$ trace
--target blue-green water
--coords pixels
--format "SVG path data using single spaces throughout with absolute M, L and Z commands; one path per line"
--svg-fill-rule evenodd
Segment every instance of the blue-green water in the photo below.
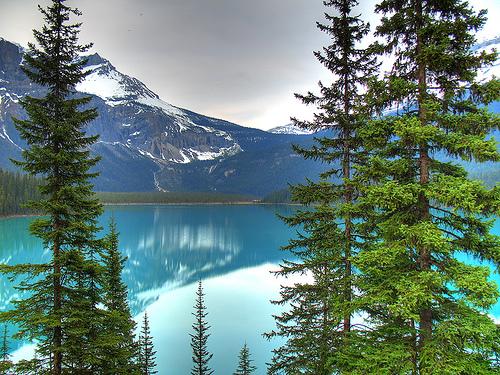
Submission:
M 219 374 L 232 373 L 236 367 L 238 351 L 247 342 L 260 375 L 265 373 L 265 365 L 275 344 L 262 338 L 262 333 L 275 328 L 272 314 L 278 311 L 269 301 L 278 297 L 280 283 L 269 271 L 276 268 L 284 254 L 279 250 L 295 232 L 283 224 L 275 213 L 290 214 L 293 208 L 285 206 L 281 207 L 249 205 L 241 206 L 213 205 L 181 205 L 177 206 L 108 206 L 100 222 L 104 227 L 114 215 L 120 235 L 120 248 L 128 258 L 123 277 L 129 288 L 129 298 L 133 312 L 139 320 L 144 310 L 147 309 L 156 346 L 159 374 L 188 374 L 191 366 L 190 337 L 196 282 L 203 279 L 211 335 L 208 342 L 209 350 L 214 354 L 210 364 Z M 0 220 L 0 261 L 12 264 L 47 260 L 50 254 L 43 251 L 41 242 L 29 235 L 27 228 L 32 218 L 13 218 Z M 8 308 L 9 301 L 18 297 L 6 278 L 0 278 L 0 309 Z M 21 356 L 30 349 L 25 346 L 20 349 Z
M 284 255 L 278 248 L 295 236 L 295 230 L 289 228 L 276 217 L 276 212 L 286 215 L 291 213 L 293 207 L 202 205 L 180 205 L 176 206 L 108 206 L 101 220 L 103 227 L 107 224 L 111 216 L 115 217 L 120 235 L 121 250 L 129 257 L 123 276 L 130 290 L 129 296 L 134 315 L 139 319 L 146 308 L 150 318 L 157 354 L 159 374 L 183 375 L 189 373 L 191 365 L 190 337 L 196 282 L 203 279 L 211 334 L 208 345 L 213 357 L 210 363 L 217 373 L 228 374 L 235 370 L 238 351 L 247 342 L 259 374 L 265 374 L 265 363 L 270 360 L 272 348 L 277 342 L 267 342 L 261 334 L 274 328 L 273 314 L 279 311 L 268 301 L 278 297 L 280 284 L 285 280 L 277 280 L 269 271 L 275 269 Z M 31 218 L 0 219 L 0 262 L 17 263 L 42 261 L 50 256 L 44 253 L 40 242 L 28 234 L 27 228 Z M 16 295 L 11 284 L 3 277 L 0 281 L 0 309 L 4 310 Z M 500 319 L 500 303 L 490 312 Z M 29 347 L 24 346 L 17 352 L 18 358 Z M 500 223 L 496 222 L 495 233 L 500 234 Z M 500 283 L 496 273 L 494 277 Z

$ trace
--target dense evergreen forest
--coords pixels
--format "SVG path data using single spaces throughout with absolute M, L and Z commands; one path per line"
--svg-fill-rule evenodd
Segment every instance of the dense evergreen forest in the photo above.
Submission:
M 285 188 L 285 189 L 278 190 L 270 193 L 261 199 L 263 203 L 291 203 L 292 201 L 292 196 L 291 192 L 289 188 Z
M 199 192 L 140 192 L 136 193 L 130 192 L 125 193 L 107 192 L 98 192 L 97 196 L 103 204 L 126 204 L 130 203 L 147 204 L 164 204 L 187 203 L 237 203 L 252 202 L 253 198 L 244 195 L 228 194 L 209 192 L 205 193 Z
M 40 184 L 40 180 L 28 174 L 24 174 L 5 171 L 0 169 L 0 216 L 5 215 L 16 215 L 29 214 L 34 212 L 31 208 L 24 206 L 27 202 L 35 200 L 39 200 L 41 196 L 38 187 Z
M 213 204 L 222 203 L 226 204 L 247 203 L 254 203 L 257 201 L 250 197 L 242 195 L 217 193 L 209 192 L 205 193 L 199 192 L 144 192 L 132 193 L 98 192 L 96 195 L 102 204 L 194 204 L 198 203 L 207 204 Z M 41 197 L 38 187 L 41 183 L 41 180 L 30 175 L 18 173 L 8 172 L 0 170 L 0 216 L 31 214 L 38 212 L 29 207 L 25 207 L 25 204 L 31 201 L 38 201 Z

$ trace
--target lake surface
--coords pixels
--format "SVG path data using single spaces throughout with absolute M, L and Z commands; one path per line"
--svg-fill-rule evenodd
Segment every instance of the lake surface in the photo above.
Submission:
M 265 374 L 266 362 L 270 361 L 272 348 L 277 345 L 277 341 L 269 342 L 262 338 L 262 333 L 274 328 L 273 315 L 280 311 L 268 301 L 278 298 L 280 285 L 286 281 L 277 279 L 269 272 L 275 269 L 285 254 L 278 249 L 295 235 L 295 230 L 288 227 L 277 218 L 275 214 L 290 215 L 295 208 L 287 206 L 239 205 L 178 205 L 172 206 L 108 206 L 100 222 L 104 227 L 114 215 L 120 235 L 120 248 L 128 258 L 123 277 L 129 288 L 129 297 L 132 310 L 137 319 L 141 319 L 143 313 L 147 308 L 157 354 L 159 374 L 185 375 L 190 372 L 191 364 L 190 332 L 194 319 L 192 315 L 197 281 L 203 280 L 211 336 L 207 346 L 213 355 L 210 365 L 219 374 L 230 374 L 236 369 L 238 352 L 246 341 L 259 374 Z M 0 219 L 0 262 L 18 263 L 43 261 L 51 255 L 43 250 L 40 242 L 28 234 L 27 228 L 31 218 Z M 0 309 L 7 309 L 10 301 L 18 297 L 9 282 L 3 277 L 0 281 Z M 31 347 L 17 343 L 16 357 L 25 356 Z M 500 303 L 491 312 L 500 319 Z M 500 226 L 498 221 L 494 233 L 500 233 Z M 500 283 L 497 273 L 494 278 Z

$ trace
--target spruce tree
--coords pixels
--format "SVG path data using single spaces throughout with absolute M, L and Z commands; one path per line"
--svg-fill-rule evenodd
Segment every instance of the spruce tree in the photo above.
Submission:
M 464 254 L 479 262 L 490 262 L 496 267 L 500 266 L 500 241 L 490 233 L 492 221 L 499 208 L 499 189 L 486 189 L 482 183 L 468 179 L 466 171 L 457 161 L 500 161 L 495 140 L 488 135 L 500 125 L 499 117 L 490 113 L 485 105 L 500 99 L 500 83 L 498 79 L 480 83 L 476 81 L 478 69 L 496 59 L 495 54 L 475 53 L 472 48 L 475 42 L 474 34 L 485 22 L 485 11 L 475 12 L 465 0 L 440 1 L 432 0 L 384 0 L 375 9 L 383 17 L 376 34 L 384 40 L 374 46 L 395 59 L 392 70 L 379 80 L 373 80 L 369 92 L 370 103 L 381 112 L 363 131 L 363 137 L 372 157 L 362 172 L 373 184 L 364 190 L 363 199 L 376 207 L 379 239 L 376 245 L 358 257 L 357 265 L 364 275 L 362 289 L 370 306 L 371 346 L 367 347 L 364 356 L 365 372 L 428 374 L 489 374 L 499 370 L 492 359 L 498 356 L 497 328 L 486 312 L 498 300 L 498 286 L 488 278 L 490 269 L 485 265 L 475 265 L 464 261 Z
M 95 358 L 92 347 L 99 320 L 95 307 L 98 302 L 92 285 L 97 278 L 100 268 L 95 259 L 95 254 L 101 246 L 95 235 L 98 230 L 97 219 L 103 209 L 94 195 L 90 181 L 97 174 L 88 172 L 99 160 L 90 156 L 89 147 L 98 137 L 85 135 L 84 127 L 97 116 L 96 110 L 87 106 L 91 98 L 76 95 L 75 85 L 82 81 L 87 74 L 83 70 L 86 61 L 79 56 L 91 46 L 78 44 L 79 24 L 70 24 L 70 17 L 80 15 L 79 11 L 65 5 L 65 0 L 53 0 L 47 8 L 39 7 L 45 22 L 41 29 L 33 31 L 37 45 L 30 43 L 24 58 L 23 70 L 32 82 L 46 89 L 45 96 L 38 98 L 27 96 L 19 100 L 29 117 L 25 120 L 15 119 L 17 129 L 29 147 L 22 152 L 23 160 L 16 163 L 27 172 L 44 178 L 40 188 L 43 199 L 31 203 L 31 208 L 44 215 L 31 223 L 30 232 L 42 240 L 45 248 L 53 252 L 50 261 L 44 264 L 28 264 L 2 267 L 3 271 L 11 273 L 12 278 L 26 276 L 19 286 L 20 291 L 27 292 L 25 298 L 14 302 L 15 309 L 1 314 L 2 320 L 9 320 L 19 327 L 17 338 L 37 341 L 37 357 L 30 362 L 31 371 L 40 374 L 46 373 L 61 374 L 66 363 L 70 372 L 82 372 L 91 371 Z
M 239 359 L 238 367 L 234 373 L 232 374 L 235 375 L 249 375 L 253 373 L 254 373 L 257 368 L 251 364 L 252 360 L 250 358 L 250 353 L 247 344 L 245 343 L 240 352 L 239 355 L 238 359 Z
M 286 224 L 302 228 L 299 238 L 293 240 L 283 249 L 291 252 L 296 261 L 286 260 L 276 274 L 280 276 L 309 275 L 310 280 L 281 288 L 281 299 L 272 303 L 289 306 L 289 310 L 275 318 L 278 329 L 267 334 L 268 339 L 279 335 L 288 341 L 276 350 L 268 370 L 270 374 L 287 373 L 322 374 L 326 375 L 349 368 L 359 353 L 358 343 L 366 328 L 352 323 L 352 316 L 360 312 L 358 276 L 354 271 L 352 261 L 370 242 L 369 208 L 360 206 L 357 200 L 359 193 L 358 183 L 355 172 L 355 165 L 362 164 L 366 158 L 358 133 L 360 126 L 370 117 L 363 103 L 362 91 L 377 68 L 375 59 L 370 52 L 359 46 L 370 27 L 352 12 L 359 2 L 352 0 L 326 0 L 323 5 L 332 10 L 331 14 L 325 14 L 327 24 L 318 23 L 318 28 L 331 38 L 331 44 L 315 54 L 316 58 L 332 73 L 333 83 L 327 86 L 319 83 L 320 94 L 295 95 L 305 104 L 318 106 L 313 121 L 301 121 L 293 119 L 294 123 L 302 128 L 317 131 L 321 130 L 324 135 L 316 138 L 316 144 L 310 149 L 295 148 L 297 152 L 306 158 L 323 161 L 328 167 L 317 182 L 310 181 L 306 184 L 292 187 L 293 200 L 299 203 L 312 206 L 305 210 L 298 210 L 293 217 L 285 218 Z
M 103 255 L 103 265 L 104 269 L 103 276 L 103 304 L 105 308 L 105 312 L 103 332 L 105 339 L 104 347 L 100 348 L 104 363 L 106 363 L 106 374 L 126 374 L 137 373 L 137 367 L 134 362 L 138 349 L 134 341 L 134 337 L 135 323 L 131 316 L 127 298 L 128 298 L 127 286 L 122 282 L 122 272 L 126 258 L 121 255 L 119 248 L 118 235 L 114 219 L 112 219 L 109 226 L 110 230 L 106 240 L 106 246 Z
M 191 371 L 191 375 L 208 375 L 213 374 L 214 371 L 210 369 L 208 363 L 213 355 L 207 350 L 207 342 L 210 335 L 208 331 L 210 328 L 206 321 L 207 312 L 206 311 L 206 307 L 204 303 L 204 296 L 201 279 L 198 283 L 198 288 L 196 294 L 196 302 L 194 307 L 195 311 L 191 314 L 195 317 L 195 322 L 192 326 L 194 333 L 190 334 L 191 342 L 193 366 Z
M 139 361 L 140 373 L 144 375 L 156 374 L 156 350 L 155 352 L 152 340 L 147 312 L 144 313 L 143 323 L 139 339 Z
M 7 327 L 5 324 L 4 327 L 2 337 L 2 342 L 0 350 L 0 374 L 5 375 L 9 374 L 9 370 L 12 366 L 10 359 L 9 349 L 8 344 L 8 334 Z

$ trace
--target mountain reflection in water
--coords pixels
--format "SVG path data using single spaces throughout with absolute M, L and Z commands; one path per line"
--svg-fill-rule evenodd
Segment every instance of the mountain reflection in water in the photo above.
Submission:
M 115 217 L 120 235 L 120 250 L 128 257 L 122 277 L 129 288 L 129 299 L 133 315 L 140 313 L 163 294 L 194 282 L 229 273 L 236 270 L 252 267 L 268 263 L 277 264 L 284 256 L 279 250 L 295 232 L 283 224 L 276 214 L 289 215 L 295 208 L 288 206 L 234 205 L 188 205 L 132 206 L 107 206 L 100 222 L 106 232 L 110 218 Z M 28 225 L 34 218 L 20 217 L 0 220 L 0 262 L 11 264 L 46 262 L 50 259 L 50 250 L 43 249 L 42 242 L 28 234 Z M 3 277 L 0 280 L 0 310 L 7 310 L 12 300 L 20 297 L 7 278 Z

